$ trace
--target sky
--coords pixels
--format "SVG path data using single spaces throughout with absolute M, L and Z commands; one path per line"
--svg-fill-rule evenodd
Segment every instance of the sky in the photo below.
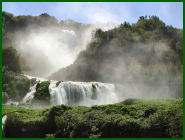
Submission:
M 172 25 L 173 27 L 183 29 L 183 2 L 2 2 L 2 11 L 5 11 L 14 14 L 14 16 L 23 15 L 27 15 L 38 16 L 43 13 L 49 14 L 50 16 L 54 16 L 59 22 L 62 20 L 71 19 L 77 22 L 86 23 L 93 23 L 97 21 L 105 23 L 109 21 L 115 22 L 119 24 L 125 21 L 129 22 L 131 24 L 136 23 L 140 16 L 145 16 L 145 15 L 149 16 L 156 15 L 161 20 L 167 24 L 165 25 Z

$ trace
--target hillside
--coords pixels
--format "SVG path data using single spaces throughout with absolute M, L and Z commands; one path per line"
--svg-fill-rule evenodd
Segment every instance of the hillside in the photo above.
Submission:
M 174 97 L 176 98 L 183 97 L 183 30 L 175 28 L 166 24 L 156 16 L 141 16 L 137 22 L 131 25 L 126 21 L 117 27 L 115 23 L 109 23 L 105 24 L 98 22 L 95 25 L 79 23 L 70 19 L 58 22 L 56 18 L 45 13 L 38 16 L 14 16 L 12 13 L 2 12 L 2 43 L 13 48 L 19 53 L 21 69 L 24 73 L 42 77 L 47 73 L 51 73 L 53 69 L 61 68 L 50 76 L 49 79 L 68 81 L 94 81 L 114 83 L 119 91 L 125 96 L 132 97 L 144 97 L 148 98 L 155 97 Z M 55 55 L 49 53 L 47 56 L 44 52 L 44 46 L 40 49 L 42 44 L 37 44 L 37 38 L 34 42 L 34 36 L 29 37 L 29 33 L 33 33 L 38 39 L 46 39 L 46 37 L 42 38 L 43 30 L 47 30 L 47 33 L 54 41 L 47 45 Z M 57 38 L 55 32 L 58 30 L 73 30 L 76 35 L 75 39 L 70 37 L 67 43 L 67 46 L 60 44 L 66 39 Z M 63 63 L 70 64 L 74 59 L 74 62 L 68 66 L 62 68 L 61 64 Z M 88 31 L 93 36 L 85 38 L 87 34 L 83 33 Z M 108 27 L 116 27 L 113 29 L 105 31 L 105 25 Z M 91 41 L 85 46 L 86 42 L 83 41 L 91 37 Z M 80 46 L 85 49 L 80 52 L 80 49 L 75 50 Z M 33 44 L 26 44 L 27 40 L 33 42 Z M 66 53 L 66 47 L 70 48 Z M 53 43 L 59 39 L 60 42 Z M 28 36 L 28 38 L 23 38 L 23 36 Z M 23 44 L 18 44 L 21 42 L 26 42 Z M 5 62 L 3 57 L 3 67 Z M 95 27 L 103 27 L 101 29 Z M 19 39 L 15 38 L 19 35 Z M 64 55 L 60 55 L 64 51 Z
M 70 64 L 74 61 L 81 50 L 85 48 L 87 43 L 91 38 L 91 31 L 98 27 L 104 29 L 105 24 L 98 22 L 91 24 L 87 24 L 76 22 L 71 19 L 63 20 L 59 21 L 54 17 L 46 13 L 43 13 L 38 16 L 25 15 L 15 16 L 11 13 L 6 12 L 2 12 L 2 42 L 4 45 L 11 46 L 16 49 L 16 50 L 23 58 L 28 66 L 33 70 L 29 71 L 24 71 L 26 74 L 39 77 L 47 77 L 57 70 Z M 117 25 L 111 22 L 106 24 L 106 28 L 110 28 Z
M 164 97 L 183 97 L 183 30 L 174 28 L 171 26 L 165 25 L 158 17 L 154 16 L 149 17 L 149 18 L 141 16 L 137 22 L 137 23 L 131 25 L 127 22 L 125 22 L 118 27 L 111 30 L 105 31 L 101 29 L 97 29 L 93 31 L 92 36 L 91 42 L 87 46 L 85 50 L 81 51 L 74 63 L 53 73 L 49 78 L 57 80 L 93 81 L 110 82 L 121 86 L 121 92 L 128 92 L 124 89 L 129 87 L 133 88 L 140 93 L 142 92 L 142 96 L 146 93 L 151 97 L 155 95 L 159 94 Z M 136 96 L 136 93 L 132 93 Z M 133 92 L 135 91 L 128 91 Z

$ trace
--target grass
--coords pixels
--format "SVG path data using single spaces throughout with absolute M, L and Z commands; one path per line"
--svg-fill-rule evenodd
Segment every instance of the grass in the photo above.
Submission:
M 45 110 L 43 109 L 29 109 L 19 108 L 15 108 L 8 106 L 4 106 L 2 109 L 2 115 L 8 114 L 7 115 L 7 116 L 11 116 L 18 115 L 20 120 L 24 122 L 37 121 L 39 121 L 43 119 L 44 117 L 42 113 Z
M 12 129 L 19 129 L 16 126 L 12 127 L 12 124 L 18 123 L 23 124 L 38 122 L 42 122 L 48 131 L 44 130 L 40 130 L 40 134 L 44 134 L 40 137 L 44 137 L 49 134 L 52 134 L 52 137 L 89 137 L 93 138 L 102 137 L 163 137 L 183 137 L 182 127 L 183 129 L 183 99 L 164 98 L 162 99 L 153 99 L 149 100 L 135 99 L 127 99 L 121 102 L 116 104 L 106 105 L 97 105 L 90 107 L 78 106 L 78 107 L 63 105 L 54 106 L 50 108 L 40 109 L 33 109 L 15 108 L 8 105 L 3 105 L 3 115 L 7 114 L 7 116 L 12 119 L 8 119 L 11 125 Z M 51 124 L 53 125 L 51 130 L 49 131 Z M 38 128 L 36 124 L 35 124 L 34 128 Z M 25 131 L 29 128 L 24 127 Z M 12 134 L 14 130 L 11 130 Z M 23 134 L 20 132 L 20 136 Z

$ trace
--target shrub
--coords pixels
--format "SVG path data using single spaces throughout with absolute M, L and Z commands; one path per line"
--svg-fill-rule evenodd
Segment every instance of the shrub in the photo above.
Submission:
M 173 106 L 168 112 L 169 115 L 168 120 L 168 127 L 167 132 L 169 136 L 169 137 L 178 138 L 183 138 L 183 103 L 182 106 L 181 106 L 177 104 Z
M 31 80 L 29 80 L 26 76 L 17 74 L 11 71 L 8 71 L 7 67 L 4 67 L 3 65 L 2 72 L 2 89 L 4 93 L 5 91 L 8 95 L 10 99 L 10 100 L 17 101 L 18 101 L 24 97 L 29 91 L 29 90 L 31 84 Z
M 39 108 L 44 105 L 45 106 L 51 105 L 50 104 L 50 96 L 49 89 L 50 81 L 43 81 L 45 82 L 38 83 L 36 86 L 36 92 L 34 93 L 34 97 L 31 103 L 31 107 L 34 107 L 34 105 L 37 109 L 37 107 Z
M 49 88 L 50 82 L 51 81 L 46 81 L 44 82 L 38 83 L 36 87 L 36 92 L 34 94 L 34 99 L 42 100 L 46 100 L 44 99 L 48 100 L 48 98 L 50 98 Z
M 82 106 L 74 107 L 66 105 L 60 105 L 54 106 L 50 108 L 44 109 L 35 109 L 31 110 L 27 109 L 14 108 L 8 105 L 3 105 L 2 114 L 8 116 L 8 126 L 12 130 L 12 135 L 17 134 L 14 130 L 20 130 L 20 135 L 18 137 L 23 135 L 23 132 L 25 132 L 23 125 L 18 125 L 24 123 L 26 131 L 32 137 L 30 130 L 36 131 L 41 129 L 45 131 L 39 131 L 35 136 L 62 138 L 83 138 L 87 137 L 92 138 L 134 138 L 167 138 L 171 137 L 176 138 L 183 138 L 183 99 L 161 99 L 143 100 L 133 99 L 134 104 L 130 105 L 121 105 L 120 104 L 94 106 L 90 107 L 86 107 Z M 28 124 L 32 125 L 31 130 Z M 39 124 L 44 124 L 42 125 L 39 128 Z M 39 88 L 42 87 L 41 83 Z

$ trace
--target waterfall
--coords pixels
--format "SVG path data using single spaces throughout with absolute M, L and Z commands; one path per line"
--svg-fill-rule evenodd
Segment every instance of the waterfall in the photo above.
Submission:
M 2 122 L 2 138 L 5 138 L 4 127 L 7 117 L 6 114 L 4 117 L 3 115 Z
M 34 96 L 34 94 L 36 91 L 36 85 L 38 84 L 33 85 L 35 86 L 30 87 L 30 92 L 27 93 L 22 100 L 22 102 L 26 102 L 28 100 L 32 100 Z M 37 82 L 40 82 L 47 81 L 47 79 L 36 77 L 34 77 L 29 75 L 25 75 L 24 73 L 24 77 L 25 76 L 30 79 L 31 79 L 35 78 Z
M 51 80 L 50 83 L 49 89 L 50 95 L 50 105 L 52 106 L 64 104 L 66 105 L 77 106 L 84 106 L 101 105 L 117 103 L 118 101 L 118 99 L 115 92 L 115 88 L 113 84 L 96 82 L 71 82 L 73 81 L 61 82 L 57 87 L 56 85 L 57 81 L 55 81 Z M 27 102 L 25 101 L 33 99 L 35 91 L 36 91 L 36 85 L 34 85 L 34 86 L 30 88 L 30 92 L 26 94 L 24 98 L 23 97 L 22 102 Z M 47 81 L 47 79 L 40 78 L 36 77 L 28 76 L 30 75 L 24 75 L 27 76 L 29 79 L 36 78 L 36 80 L 40 82 L 45 81 Z
M 34 94 L 36 91 L 36 85 L 38 84 L 33 85 L 35 86 L 30 87 L 30 92 L 28 92 L 22 100 L 22 102 L 27 102 L 25 101 L 29 100 L 33 99 L 34 95 Z
M 98 82 L 70 82 L 72 81 L 65 82 L 61 82 L 56 88 L 56 81 L 52 81 L 49 87 L 50 95 L 50 100 L 51 106 L 63 104 L 67 105 L 78 106 L 90 106 L 95 105 L 112 104 L 118 102 L 118 99 L 114 91 L 115 89 L 113 84 L 102 83 Z

